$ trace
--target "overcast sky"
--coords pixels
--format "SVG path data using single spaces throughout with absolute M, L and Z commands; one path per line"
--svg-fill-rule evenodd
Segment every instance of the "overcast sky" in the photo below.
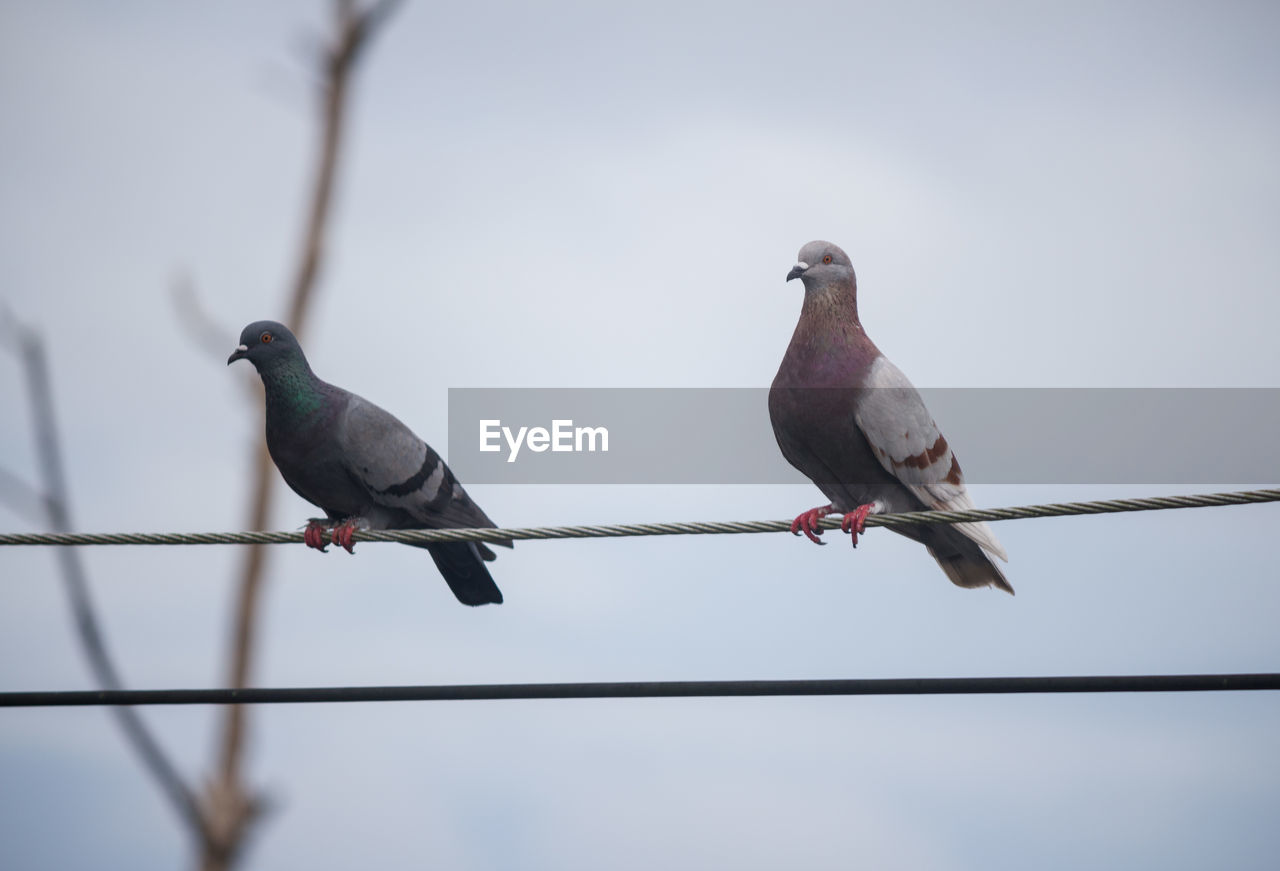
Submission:
M 356 79 L 330 252 L 304 343 L 316 372 L 383 405 L 444 451 L 448 387 L 765 387 L 772 378 L 799 313 L 801 288 L 782 281 L 803 242 L 824 237 L 845 247 L 858 270 L 862 319 L 877 344 L 922 387 L 1280 387 L 1280 9 L 1270 3 L 844 3 L 406 4 L 373 46 Z M 254 708 L 250 774 L 276 801 L 245 868 L 888 868 L 1271 867 L 1280 848 L 1280 697 L 1260 694 L 402 704 Z M 921 547 L 877 529 L 854 551 L 776 536 L 524 543 L 492 566 L 507 603 L 479 610 L 460 607 L 420 550 L 366 543 L 352 556 L 273 548 L 254 683 L 265 686 L 482 682 L 1276 671 L 1280 664 L 1275 505 L 998 524 L 1017 596 L 953 588 Z M 328 21 L 323 3 L 85 3 L 0 4 L 0 304 L 43 333 L 50 350 L 77 526 L 94 531 L 241 529 L 249 449 L 262 437 L 245 389 L 250 367 L 223 365 L 246 322 L 282 317 L 315 150 L 314 78 L 306 58 Z M 32 869 L 184 867 L 190 848 L 102 710 L 9 710 L 0 715 L 0 866 Z M 222 686 L 238 550 L 214 548 L 88 548 L 84 553 L 110 642 L 132 687 Z M 823 500 L 813 486 L 577 487 L 473 485 L 471 494 L 500 525 L 789 517 Z M 89 688 L 50 550 L 14 547 L 0 554 L 0 690 Z M 210 708 L 143 711 L 192 783 L 211 770 L 218 717 Z M 0 355 L 0 466 L 30 479 L 35 463 L 20 369 Z M 975 486 L 983 506 L 1218 488 L 1111 486 Z M 171 301 L 178 277 L 188 276 L 224 339 L 217 353 L 199 345 Z M 273 527 L 295 529 L 315 511 L 281 486 Z M 37 528 L 0 505 L 0 530 Z

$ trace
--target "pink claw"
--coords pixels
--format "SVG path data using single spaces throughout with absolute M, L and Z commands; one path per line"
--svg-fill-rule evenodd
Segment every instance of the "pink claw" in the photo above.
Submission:
M 326 523 L 322 520 L 316 519 L 312 519 L 307 525 L 304 531 L 304 542 L 309 547 L 325 552 L 328 546 L 325 540 L 325 534 L 328 528 Z
M 858 538 L 865 530 L 865 520 L 874 508 L 874 504 L 864 504 L 843 516 L 841 527 L 842 531 L 851 534 L 852 545 L 856 548 Z
M 791 523 L 790 530 L 793 535 L 803 534 L 816 544 L 821 545 L 826 544 L 818 538 L 823 532 L 817 525 L 820 519 L 833 512 L 834 508 L 831 504 L 821 507 L 816 507 L 800 514 Z
M 335 527 L 332 533 L 332 542 L 342 547 L 349 553 L 353 553 L 354 549 L 353 534 L 356 529 L 355 523 L 349 520 Z

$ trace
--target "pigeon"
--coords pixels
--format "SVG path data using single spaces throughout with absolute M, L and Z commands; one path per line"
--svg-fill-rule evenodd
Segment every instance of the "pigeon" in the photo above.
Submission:
M 769 393 L 769 412 L 775 436 L 784 457 L 817 485 L 832 503 L 799 514 L 790 529 L 821 545 L 818 519 L 831 513 L 843 513 L 842 530 L 851 535 L 855 548 L 868 514 L 925 510 L 963 510 L 973 508 L 958 461 L 911 382 L 869 339 L 858 317 L 855 273 L 847 253 L 828 241 L 806 243 L 785 280 L 801 278 L 805 290 L 800 318 Z M 985 523 L 895 526 L 892 530 L 923 544 L 953 584 L 968 588 L 992 586 L 1012 594 L 1013 589 L 991 556 L 1007 561 L 1006 553 Z
M 285 481 L 300 496 L 322 509 L 327 516 L 310 520 L 303 535 L 307 546 L 323 551 L 327 548 L 326 533 L 332 526 L 331 542 L 353 553 L 352 535 L 356 529 L 415 529 L 496 527 L 471 499 L 439 455 L 393 415 L 361 397 L 322 380 L 313 373 L 295 336 L 285 325 L 271 321 L 258 321 L 245 327 L 227 365 L 244 358 L 256 367 L 264 386 L 266 409 L 266 441 L 269 453 Z M 457 599 L 466 605 L 500 604 L 504 599 L 484 563 L 496 557 L 485 544 L 469 542 L 435 542 L 415 545 L 427 549 Z M 511 540 L 496 543 L 512 548 Z

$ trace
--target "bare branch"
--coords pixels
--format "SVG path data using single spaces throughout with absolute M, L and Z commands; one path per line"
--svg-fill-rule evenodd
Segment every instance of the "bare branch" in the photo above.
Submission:
M 36 333 L 9 316 L 5 319 L 4 342 L 15 348 L 22 363 L 27 383 L 39 465 L 46 495 L 31 490 L 30 497 L 39 500 L 43 508 L 42 519 L 58 532 L 72 532 L 67 488 L 54 411 L 51 382 L 43 343 Z M 80 644 L 97 684 L 104 689 L 112 690 L 124 687 L 97 619 L 83 563 L 77 550 L 65 547 L 55 549 L 70 603 Z M 171 805 L 196 838 L 205 841 L 205 827 L 194 796 L 133 708 L 121 708 L 113 713 L 129 744 L 167 797 Z
M 234 330 L 218 322 L 203 304 L 196 289 L 195 284 L 189 273 L 183 272 L 176 277 L 171 288 L 171 296 L 180 322 L 203 352 L 220 361 L 224 359 L 228 351 L 228 339 L 238 334 Z
M 400 0 L 382 0 L 363 12 L 358 11 L 351 0 L 337 0 L 334 5 L 336 37 L 323 57 L 324 69 L 321 144 L 308 218 L 303 238 L 301 258 L 291 292 L 287 323 L 296 334 L 302 334 L 310 296 L 318 282 L 327 233 L 339 152 L 348 102 L 347 93 L 349 82 L 362 49 L 399 5 Z
M 334 5 L 334 42 L 323 55 L 323 94 L 319 152 L 296 275 L 290 291 L 287 324 L 301 336 L 321 271 L 347 107 L 349 82 L 362 49 L 399 4 L 399 0 L 383 0 L 360 12 L 351 0 L 337 0 Z M 245 745 L 245 709 L 239 705 L 226 707 L 218 774 L 204 790 L 202 805 L 212 828 L 202 856 L 203 871 L 223 871 L 233 866 L 242 853 L 245 836 L 260 811 L 261 804 L 244 786 L 241 772 Z M 259 545 L 246 549 L 237 601 L 229 686 L 240 689 L 248 684 L 256 641 L 257 613 L 264 573 L 267 550 Z M 259 442 L 252 455 L 254 486 L 251 495 L 248 530 L 267 529 L 276 479 L 264 444 Z
M 366 49 L 374 35 L 400 6 L 403 0 L 377 0 L 362 12 L 355 13 L 352 8 L 353 4 L 347 0 L 339 0 L 337 6 L 344 11 L 339 14 L 352 24 L 346 43 L 349 55 L 346 62 L 352 63 L 356 61 L 358 53 Z
M 26 330 L 16 317 L 7 303 L 0 302 L 0 343 L 20 357 L 22 348 L 22 337 Z
M 15 513 L 25 517 L 34 523 L 46 522 L 48 515 L 48 504 L 45 495 L 15 474 L 0 466 L 0 502 L 5 502 Z

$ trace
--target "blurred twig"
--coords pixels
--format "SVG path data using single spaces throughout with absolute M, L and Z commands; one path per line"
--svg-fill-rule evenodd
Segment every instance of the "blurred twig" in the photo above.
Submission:
M 302 255 L 291 293 L 287 323 L 296 334 L 300 333 L 311 296 L 317 282 L 327 235 L 333 187 L 344 126 L 350 76 L 369 40 L 400 4 L 401 0 L 380 0 L 363 10 L 358 10 L 352 0 L 335 0 L 334 42 L 323 56 L 323 116 L 320 154 L 316 172 L 310 209 L 302 246 Z
M 227 357 L 227 337 L 234 334 L 227 325 L 218 322 L 202 303 L 192 278 L 189 273 L 183 272 L 177 275 L 171 287 L 171 298 L 175 307 L 180 323 L 186 327 L 191 337 L 200 347 L 202 351 L 210 355 L 213 359 L 221 361 Z
M 232 706 L 227 709 L 218 768 L 199 798 L 189 789 L 132 707 L 113 708 L 113 713 L 132 747 L 200 846 L 201 866 L 206 871 L 228 871 L 240 857 L 252 823 L 259 818 L 265 803 L 245 786 L 242 773 L 245 728 L 243 708 Z M 298 269 L 289 297 L 288 320 L 296 332 L 301 332 L 322 265 L 351 74 L 367 42 L 399 4 L 399 0 L 381 0 L 362 10 L 351 0 L 335 0 L 332 44 L 322 58 L 323 92 L 321 145 Z M 0 319 L 0 343 L 12 349 L 23 364 L 28 383 L 43 491 L 0 467 L 0 498 L 20 513 L 45 520 L 56 532 L 72 532 L 66 482 L 57 435 L 47 362 L 40 338 L 5 312 Z M 79 551 L 71 548 L 56 549 L 82 646 L 99 687 L 110 690 L 124 689 L 118 671 L 110 657 L 96 617 Z M 266 550 L 261 547 L 250 548 L 241 571 L 229 685 L 238 688 L 246 686 L 254 649 L 256 618 Z M 188 278 L 174 286 L 179 314 L 207 351 L 221 353 L 221 330 L 203 310 Z M 249 529 L 266 529 L 274 479 L 265 446 L 259 441 L 254 453 L 254 480 Z
M 321 142 L 297 272 L 291 288 L 286 322 L 301 336 L 322 265 L 347 106 L 350 77 L 370 39 L 400 4 L 398 0 L 382 0 L 360 10 L 352 0 L 335 0 L 332 42 L 321 57 L 323 78 Z M 201 860 L 204 871 L 222 871 L 233 866 L 242 849 L 248 829 L 259 812 L 259 802 L 244 784 L 242 773 L 245 737 L 245 710 L 240 705 L 226 708 L 218 769 L 203 795 L 202 804 L 212 829 Z M 238 689 L 247 685 L 256 639 L 257 614 L 267 550 L 259 545 L 248 549 L 241 570 L 228 686 Z M 253 489 L 250 500 L 248 529 L 267 529 L 275 479 L 266 446 L 259 439 L 253 453 Z
M 12 511 L 36 523 L 47 521 L 48 515 L 47 499 L 43 494 L 18 476 L 0 466 L 0 500 L 8 505 Z
M 21 496 L 25 508 L 60 533 L 73 531 L 68 491 L 55 416 L 51 381 L 43 342 L 38 334 L 6 313 L 2 333 L 3 342 L 20 360 L 27 383 L 40 475 L 45 490 L 39 491 L 7 472 L 0 476 L 4 490 Z M 80 644 L 99 688 L 108 690 L 124 689 L 119 673 L 109 653 L 96 614 L 79 550 L 64 547 L 55 549 L 69 599 Z M 195 798 L 133 707 L 122 707 L 112 712 L 132 749 L 165 794 L 174 810 L 199 841 L 206 841 L 207 830 Z

